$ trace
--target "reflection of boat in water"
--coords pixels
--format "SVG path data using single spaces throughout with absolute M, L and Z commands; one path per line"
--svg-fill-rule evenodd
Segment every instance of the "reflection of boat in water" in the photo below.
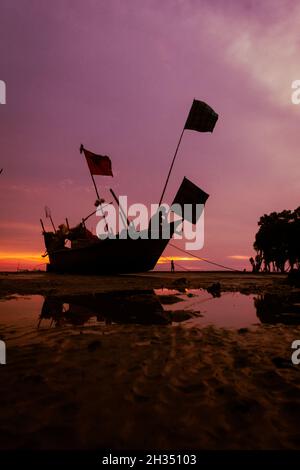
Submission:
M 170 319 L 153 291 L 121 291 L 110 293 L 105 293 L 80 295 L 46 296 L 44 302 L 40 316 L 40 321 L 44 319 L 51 319 L 57 327 L 63 324 L 83 325 L 94 319 L 98 322 L 128 324 L 166 324 L 170 323 Z
M 67 324 L 76 326 L 93 325 L 100 323 L 154 325 L 164 325 L 182 322 L 198 316 L 200 310 L 203 314 L 198 318 L 206 317 L 205 325 L 212 315 L 212 322 L 218 324 L 218 317 L 223 322 L 224 311 L 231 317 L 236 302 L 232 299 L 231 303 L 226 302 L 219 305 L 219 314 L 217 306 L 219 299 L 207 299 L 200 296 L 197 301 L 197 295 L 193 294 L 191 300 L 189 292 L 184 296 L 168 292 L 163 293 L 159 290 L 141 290 L 115 291 L 108 293 L 103 293 L 76 295 L 46 296 L 42 308 L 39 321 L 39 326 L 43 320 L 51 320 L 51 325 L 60 326 Z M 291 295 L 268 294 L 252 296 L 248 299 L 253 310 L 253 315 L 249 324 L 256 323 L 256 317 L 262 324 L 275 324 L 300 325 L 300 295 L 296 293 Z M 203 311 L 199 304 L 211 300 L 212 309 L 207 308 Z M 219 297 L 226 300 L 226 293 Z M 175 307 L 171 304 L 178 303 Z
M 300 324 L 300 297 L 299 293 L 293 293 L 289 295 L 271 294 L 266 294 L 258 295 L 254 300 L 257 316 L 262 323 L 273 324 L 279 323 L 286 324 Z

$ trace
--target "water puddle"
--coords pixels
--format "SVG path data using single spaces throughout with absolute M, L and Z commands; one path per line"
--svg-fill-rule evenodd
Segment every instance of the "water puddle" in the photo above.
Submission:
M 252 326 L 260 322 L 256 314 L 254 295 L 244 295 L 238 292 L 225 292 L 219 296 L 214 296 L 205 290 L 193 289 L 188 290 L 184 293 L 178 291 L 165 289 L 160 289 L 155 291 L 164 307 L 164 310 L 170 314 L 171 318 L 179 319 L 182 316 L 185 327 L 202 327 L 212 325 L 228 328 L 239 328 Z M 190 317 L 184 319 L 184 313 Z M 169 298 L 173 300 L 169 304 Z
M 247 295 L 237 292 L 210 292 L 200 289 L 187 289 L 183 292 L 175 289 L 156 289 L 143 291 L 121 291 L 109 293 L 79 295 L 47 296 L 35 295 L 26 297 L 16 296 L 0 301 L 0 337 L 5 329 L 5 336 L 23 334 L 31 330 L 68 326 L 78 327 L 105 324 L 179 325 L 179 323 L 184 327 L 202 327 L 210 325 L 228 328 L 238 328 L 249 327 L 262 323 L 273 324 L 280 323 L 293 325 L 300 324 L 300 295 L 284 296 L 267 294 L 263 295 Z

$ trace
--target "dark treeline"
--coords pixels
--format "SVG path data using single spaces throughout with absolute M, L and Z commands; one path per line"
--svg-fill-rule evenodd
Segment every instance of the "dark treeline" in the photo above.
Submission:
M 268 215 L 266 214 L 261 217 L 258 223 L 259 229 L 255 237 L 255 241 L 253 246 L 257 254 L 255 258 L 250 258 L 250 262 L 252 266 L 253 272 L 266 271 L 284 272 L 294 269 L 299 269 L 300 263 L 300 206 L 293 211 L 287 210 L 278 213 L 274 212 Z

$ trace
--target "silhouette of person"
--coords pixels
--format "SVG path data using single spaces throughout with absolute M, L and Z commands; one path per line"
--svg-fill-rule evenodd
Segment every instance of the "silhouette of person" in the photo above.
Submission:
M 171 272 L 174 272 L 175 270 L 175 268 L 173 258 L 171 261 Z

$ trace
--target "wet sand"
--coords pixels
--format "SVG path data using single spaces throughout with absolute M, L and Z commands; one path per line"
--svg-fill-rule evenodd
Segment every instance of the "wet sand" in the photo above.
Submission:
M 261 274 L 226 272 L 178 272 L 174 273 L 166 272 L 153 272 L 140 274 L 112 276 L 87 276 L 71 275 L 49 274 L 43 272 L 20 273 L 0 273 L 0 296 L 8 295 L 17 293 L 23 295 L 33 294 L 52 295 L 92 293 L 134 289 L 138 290 L 160 288 L 206 288 L 216 282 L 220 282 L 223 291 L 238 291 L 246 293 L 256 293 L 285 291 L 289 288 L 286 283 L 286 275 L 276 274 L 265 275 Z
M 213 327 L 187 329 L 180 325 L 118 325 L 117 324 L 30 330 L 14 336 L 14 332 L 1 327 L 0 335 L 7 338 L 7 364 L 1 366 L 0 445 L 1 449 L 93 449 L 97 448 L 120 449 L 300 449 L 299 425 L 300 415 L 300 367 L 291 363 L 291 342 L 300 338 L 300 326 L 264 325 L 238 330 Z M 188 286 L 192 288 L 206 287 L 219 280 L 223 290 L 242 290 L 246 293 L 292 291 L 285 283 L 285 276 L 271 276 L 223 273 L 155 273 L 137 276 L 101 277 L 60 276 L 43 274 L 0 274 L 0 295 L 3 299 L 14 294 L 49 294 L 54 295 L 111 291 L 116 290 Z

